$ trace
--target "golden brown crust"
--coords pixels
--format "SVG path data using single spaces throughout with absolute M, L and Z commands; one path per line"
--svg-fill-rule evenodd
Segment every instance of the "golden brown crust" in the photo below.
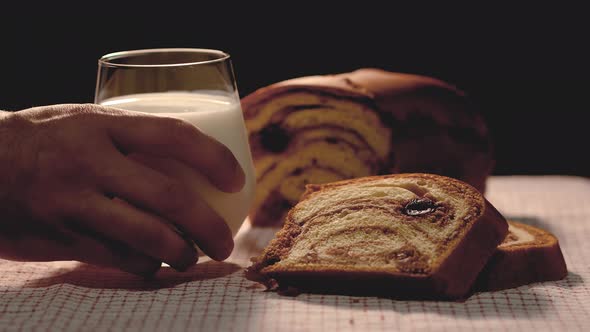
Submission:
M 242 106 L 246 110 L 274 95 L 280 94 L 290 90 L 301 90 L 322 91 L 329 94 L 349 98 L 369 100 L 375 98 L 385 99 L 417 90 L 435 88 L 448 91 L 459 96 L 465 96 L 464 92 L 449 84 L 434 78 L 419 75 L 390 72 L 375 68 L 363 68 L 352 72 L 333 75 L 323 75 L 300 77 L 279 82 L 260 89 L 242 99 Z
M 504 238 L 507 233 L 507 225 L 505 220 L 490 203 L 485 200 L 473 187 L 454 179 L 428 174 L 397 174 L 346 180 L 322 185 L 309 185 L 301 201 L 307 200 L 319 192 L 325 193 L 340 187 L 387 178 L 417 178 L 424 181 L 440 181 L 447 187 L 472 198 L 479 211 L 466 220 L 466 226 L 462 228 L 459 234 L 447 243 L 447 250 L 433 264 L 432 270 L 409 273 L 383 268 L 358 268 L 353 266 L 325 265 L 321 268 L 300 266 L 278 267 L 273 265 L 289 254 L 290 249 L 303 229 L 294 220 L 293 216 L 297 210 L 297 205 L 289 213 L 285 225 L 258 258 L 253 259 L 254 264 L 247 270 L 247 278 L 271 285 L 277 284 L 282 289 L 293 287 L 303 291 L 329 293 L 370 295 L 400 298 L 431 298 L 454 299 L 463 297 L 468 293 L 477 275 L 497 246 Z
M 454 86 L 434 78 L 417 75 L 390 72 L 373 68 L 364 68 L 349 73 L 300 77 L 273 84 L 258 90 L 242 99 L 245 121 L 255 120 L 262 106 L 274 98 L 289 94 L 299 98 L 299 94 L 311 94 L 320 98 L 316 105 L 284 105 L 261 131 L 250 131 L 250 145 L 255 159 L 270 156 L 279 161 L 305 147 L 295 146 L 299 133 L 282 127 L 280 118 L 297 111 L 315 107 L 322 108 L 327 97 L 346 100 L 364 106 L 367 112 L 378 114 L 381 123 L 390 133 L 391 138 L 387 156 L 369 158 L 372 162 L 370 166 L 371 172 L 354 176 L 396 173 L 410 173 L 415 172 L 439 174 L 459 179 L 472 185 L 481 192 L 485 192 L 485 183 L 494 166 L 491 140 L 486 126 L 481 116 L 468 101 L 464 92 Z M 270 214 L 258 211 L 264 202 L 252 210 L 250 219 L 254 225 L 263 226 L 282 223 L 281 213 Z M 264 147 L 263 141 L 283 142 L 279 153 Z M 281 128 L 277 131 L 282 138 L 264 140 L 271 128 Z M 364 143 L 365 154 L 375 153 L 360 134 L 358 140 Z M 277 199 L 265 197 L 259 199 L 270 202 Z M 334 129 L 341 131 L 345 128 L 339 127 Z M 269 188 L 268 192 L 277 188 Z M 363 157 L 363 162 L 368 163 Z
M 474 287 L 475 291 L 488 291 L 499 290 L 517 287 L 535 282 L 559 280 L 564 278 L 567 274 L 567 267 L 557 239 L 554 235 L 542 229 L 513 221 L 508 221 L 512 225 L 525 230 L 534 236 L 534 241 L 514 245 L 500 246 L 492 256 L 480 274 Z

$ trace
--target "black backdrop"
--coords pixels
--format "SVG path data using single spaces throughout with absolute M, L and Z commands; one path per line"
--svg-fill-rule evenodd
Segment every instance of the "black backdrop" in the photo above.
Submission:
M 586 59 L 583 48 L 588 41 L 580 11 L 567 8 L 487 8 L 467 13 L 463 10 L 424 8 L 410 13 L 398 7 L 377 8 L 358 4 L 347 8 L 339 7 L 321 8 L 293 2 L 274 8 L 236 8 L 225 2 L 216 8 L 192 7 L 149 7 L 145 4 L 139 9 L 123 10 L 120 5 L 97 3 L 83 10 L 32 7 L 35 15 L 30 10 L 10 11 L 5 9 L 0 20 L 1 48 L 0 109 L 17 110 L 32 106 L 59 103 L 91 102 L 93 98 L 97 59 L 103 54 L 120 50 L 163 47 L 193 47 L 222 49 L 232 55 L 239 90 L 242 96 L 270 83 L 298 76 L 344 72 L 363 67 L 379 67 L 387 70 L 428 75 L 448 81 L 468 92 L 482 111 L 494 136 L 497 163 L 494 174 L 565 174 L 590 176 L 590 164 L 587 154 L 588 130 L 584 115 L 590 110 L 584 98 L 590 85 L 585 80 L 583 66 Z

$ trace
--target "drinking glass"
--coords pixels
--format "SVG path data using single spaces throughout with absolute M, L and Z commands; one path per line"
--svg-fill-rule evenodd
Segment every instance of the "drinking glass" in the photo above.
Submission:
M 104 55 L 99 59 L 95 99 L 95 103 L 128 110 L 182 119 L 194 125 L 203 132 L 213 137 L 230 149 L 240 164 L 246 175 L 245 185 L 241 191 L 236 193 L 224 193 L 212 186 L 204 176 L 195 172 L 189 183 L 201 196 L 226 222 L 235 236 L 246 217 L 254 196 L 255 182 L 254 170 L 244 121 L 230 57 L 227 53 L 217 50 L 203 49 L 175 48 L 173 49 L 152 49 L 125 51 Z

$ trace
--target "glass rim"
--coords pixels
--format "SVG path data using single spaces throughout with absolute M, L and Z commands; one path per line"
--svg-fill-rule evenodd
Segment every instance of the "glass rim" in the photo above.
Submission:
M 187 66 L 207 64 L 222 62 L 230 58 L 229 54 L 223 51 L 215 49 L 197 48 L 152 48 L 150 49 L 141 49 L 121 51 L 113 52 L 106 54 L 99 58 L 98 62 L 100 66 L 123 68 L 137 68 L 172 67 Z M 208 54 L 216 55 L 220 57 L 214 59 L 188 62 L 182 62 L 165 64 L 138 64 L 116 63 L 111 61 L 114 60 L 134 55 L 154 53 L 165 53 L 178 52 Z

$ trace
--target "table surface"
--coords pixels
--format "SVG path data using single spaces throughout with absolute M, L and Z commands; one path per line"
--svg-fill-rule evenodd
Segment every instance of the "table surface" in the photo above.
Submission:
M 164 267 L 158 274 L 156 280 L 149 282 L 122 272 L 85 265 L 74 262 L 25 263 L 0 260 L 0 330 L 147 330 L 277 331 L 354 330 L 362 331 L 401 330 L 532 330 L 590 330 L 590 288 L 586 282 L 590 277 L 590 245 L 586 239 L 590 238 L 590 179 L 562 176 L 504 176 L 489 178 L 487 197 L 508 219 L 516 220 L 545 228 L 558 237 L 569 271 L 565 280 L 532 284 L 509 290 L 475 294 L 464 302 L 422 301 L 401 301 L 371 297 L 302 294 L 296 297 L 286 297 L 267 291 L 261 286 L 244 278 L 243 269 L 249 265 L 249 259 L 261 250 L 274 235 L 276 229 L 251 228 L 246 223 L 236 238 L 236 250 L 226 262 L 204 261 L 183 274 Z

